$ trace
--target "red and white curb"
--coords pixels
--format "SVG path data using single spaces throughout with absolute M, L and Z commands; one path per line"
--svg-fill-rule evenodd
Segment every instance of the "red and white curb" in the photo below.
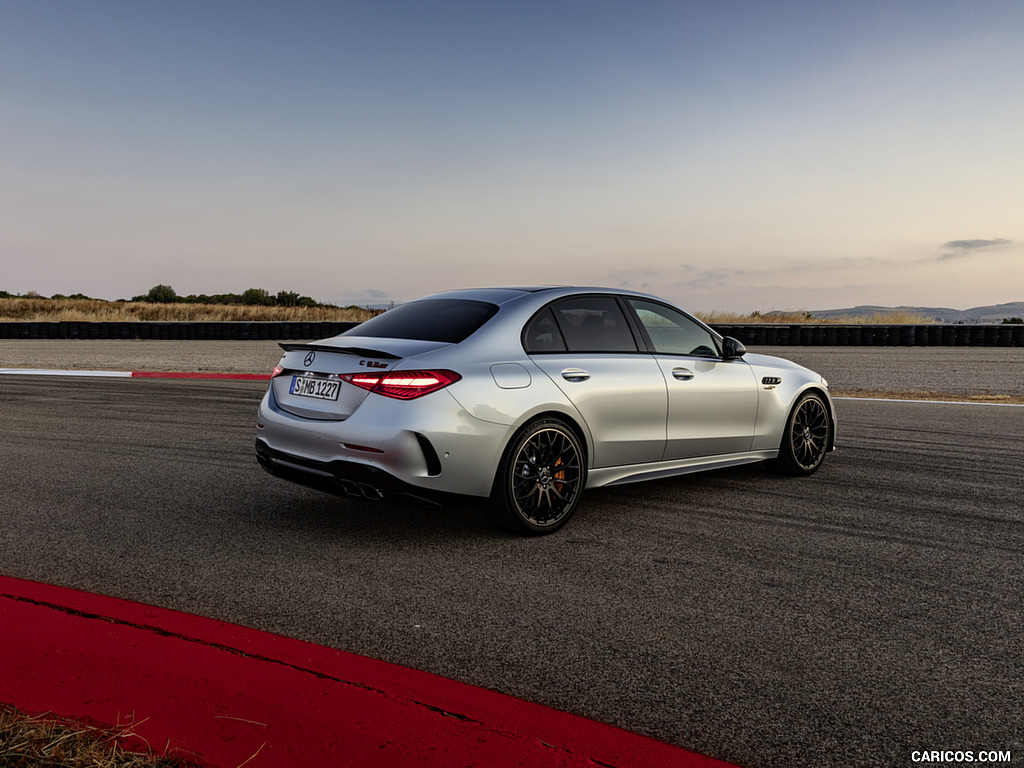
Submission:
M 0 370 L 0 375 L 64 376 L 69 377 L 120 378 L 166 378 L 189 379 L 234 380 L 269 380 L 270 376 L 262 374 L 230 373 L 176 372 L 144 371 L 127 371 L 36 369 L 7 368 Z

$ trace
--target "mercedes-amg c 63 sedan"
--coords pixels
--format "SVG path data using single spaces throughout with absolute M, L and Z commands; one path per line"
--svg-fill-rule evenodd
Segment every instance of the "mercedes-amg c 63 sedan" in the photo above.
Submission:
M 256 452 L 260 464 L 274 475 L 341 494 L 378 501 L 412 498 L 435 503 L 451 495 L 478 497 L 494 521 L 508 530 L 528 534 L 549 534 L 567 523 L 586 489 L 768 460 L 783 473 L 800 476 L 816 472 L 835 443 L 836 416 L 826 380 L 791 361 L 747 352 L 737 340 L 720 335 L 685 312 L 653 296 L 599 288 L 513 287 L 447 291 L 401 305 L 335 337 L 308 344 L 286 344 L 258 413 Z

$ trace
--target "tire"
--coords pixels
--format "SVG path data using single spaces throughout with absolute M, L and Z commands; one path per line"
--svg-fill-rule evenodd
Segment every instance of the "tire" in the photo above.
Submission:
M 517 534 L 542 535 L 556 532 L 570 519 L 578 504 L 586 483 L 585 455 L 578 437 L 565 422 L 554 418 L 542 418 L 527 424 L 511 441 L 503 456 L 486 509 L 491 520 L 501 528 Z
M 793 476 L 807 476 L 813 474 L 822 464 L 829 449 L 832 426 L 827 405 L 819 395 L 810 392 L 798 400 L 787 420 L 777 459 L 773 463 L 776 470 L 782 474 Z

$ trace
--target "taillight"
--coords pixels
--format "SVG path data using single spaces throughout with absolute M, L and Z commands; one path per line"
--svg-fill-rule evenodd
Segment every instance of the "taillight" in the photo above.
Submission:
M 366 373 L 350 374 L 342 376 L 345 381 L 374 393 L 398 399 L 407 400 L 414 399 L 442 389 L 460 380 L 461 376 L 453 371 L 445 370 L 414 370 L 410 371 L 396 371 L 380 373 Z
M 280 375 L 284 372 L 284 368 L 279 364 L 274 369 L 270 377 L 272 379 L 273 379 Z

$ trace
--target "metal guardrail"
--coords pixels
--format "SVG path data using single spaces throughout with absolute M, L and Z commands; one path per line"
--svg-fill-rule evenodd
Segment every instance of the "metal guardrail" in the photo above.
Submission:
M 1024 347 L 1024 324 L 986 325 L 845 325 L 823 324 L 717 324 L 712 327 L 721 334 L 734 337 L 749 346 L 919 346 Z M 314 340 L 336 335 L 357 325 L 353 322 L 6 322 L 0 323 L 0 339 L 213 340 Z

